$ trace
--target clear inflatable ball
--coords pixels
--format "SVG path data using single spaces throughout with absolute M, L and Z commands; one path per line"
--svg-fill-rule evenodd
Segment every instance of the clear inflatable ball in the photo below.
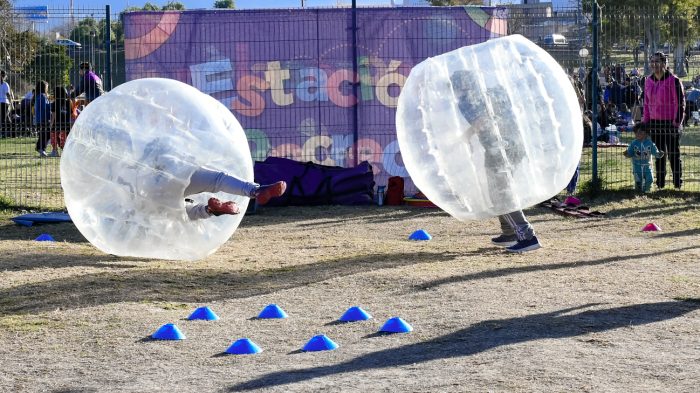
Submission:
M 465 47 L 423 61 L 412 69 L 399 97 L 396 118 L 398 140 L 404 164 L 415 185 L 434 203 L 457 219 L 468 220 L 487 218 L 519 210 L 549 199 L 564 189 L 572 177 L 580 159 L 583 140 L 582 115 L 574 88 L 564 70 L 548 53 L 524 37 L 513 35 Z
M 237 215 L 225 215 L 192 221 L 186 213 L 184 192 L 194 171 L 201 167 L 226 172 L 246 181 L 253 180 L 253 165 L 246 136 L 242 128 L 231 112 L 215 99 L 186 84 L 170 79 L 149 78 L 136 80 L 121 85 L 89 104 L 79 116 L 72 128 L 61 159 L 60 172 L 65 201 L 70 217 L 82 234 L 95 246 L 106 253 L 122 256 L 195 261 L 213 253 L 231 237 L 242 220 L 249 198 L 223 193 L 204 193 L 187 196 L 195 203 L 206 204 L 210 197 L 235 201 L 242 212 Z

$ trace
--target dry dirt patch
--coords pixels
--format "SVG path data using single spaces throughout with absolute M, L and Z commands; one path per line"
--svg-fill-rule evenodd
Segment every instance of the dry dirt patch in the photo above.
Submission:
M 233 238 L 211 257 L 194 263 L 121 258 L 102 254 L 83 239 L 71 224 L 24 228 L 3 222 L 0 234 L 0 391 L 192 392 L 253 390 L 292 391 L 695 391 L 700 365 L 700 218 L 695 201 L 642 199 L 596 206 L 609 216 L 599 221 L 567 219 L 540 208 L 527 210 L 545 247 L 522 255 L 508 255 L 488 242 L 498 227 L 495 219 L 463 224 L 436 210 L 368 207 L 269 208 L 246 217 Z M 340 349 L 324 353 L 298 353 L 306 340 L 321 332 L 338 342 Z M 175 322 L 188 337 L 182 342 L 152 342 L 145 338 L 167 322 Z M 256 356 L 220 356 L 239 337 L 250 337 L 265 350 Z M 412 334 L 385 336 L 375 334 L 383 322 L 391 316 L 401 316 L 416 329 Z M 362 305 L 375 319 L 350 325 L 332 323 L 351 305 Z M 281 321 L 250 320 L 268 303 L 279 303 L 291 317 Z M 207 304 L 222 317 L 218 322 L 186 321 L 190 311 Z M 429 242 L 408 242 L 407 235 L 421 227 L 435 237 Z M 664 229 L 656 234 L 640 233 L 639 228 L 653 220 Z M 47 231 L 59 241 L 46 244 L 30 240 Z

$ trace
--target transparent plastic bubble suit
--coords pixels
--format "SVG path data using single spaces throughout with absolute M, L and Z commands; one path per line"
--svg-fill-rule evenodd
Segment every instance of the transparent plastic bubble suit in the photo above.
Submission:
M 106 253 L 123 256 L 184 260 L 201 259 L 212 253 L 230 238 L 240 223 L 248 203 L 249 198 L 222 193 L 204 193 L 187 196 L 196 202 L 206 204 L 209 197 L 215 196 L 222 200 L 233 200 L 239 205 L 241 213 L 191 221 L 186 214 L 184 192 L 194 171 L 200 167 L 226 172 L 250 182 L 253 178 L 252 160 L 245 133 L 231 112 L 215 99 L 186 84 L 170 79 L 150 78 L 135 80 L 121 85 L 89 104 L 80 115 L 72 128 L 61 159 L 61 182 L 68 211 L 72 220 L 83 235 L 95 246 Z
M 434 203 L 457 219 L 466 220 L 491 217 L 525 208 L 548 199 L 565 188 L 574 173 L 580 158 L 583 139 L 582 115 L 574 89 L 565 72 L 549 54 L 522 36 L 514 35 L 463 48 L 425 60 L 413 68 L 400 94 L 397 110 L 397 134 L 403 162 L 416 186 Z

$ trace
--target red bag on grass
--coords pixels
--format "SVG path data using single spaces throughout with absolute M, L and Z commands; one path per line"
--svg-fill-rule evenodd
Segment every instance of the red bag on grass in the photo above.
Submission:
M 404 179 L 399 176 L 393 176 L 388 179 L 388 183 L 384 205 L 402 205 L 404 202 Z

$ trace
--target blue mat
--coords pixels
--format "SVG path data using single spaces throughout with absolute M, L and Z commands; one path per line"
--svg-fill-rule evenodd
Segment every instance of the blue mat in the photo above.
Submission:
M 10 219 L 16 223 L 16 224 L 29 227 L 37 223 L 53 223 L 68 222 L 72 222 L 71 218 L 67 213 L 53 212 L 47 212 L 43 213 L 33 213 L 21 215 Z

